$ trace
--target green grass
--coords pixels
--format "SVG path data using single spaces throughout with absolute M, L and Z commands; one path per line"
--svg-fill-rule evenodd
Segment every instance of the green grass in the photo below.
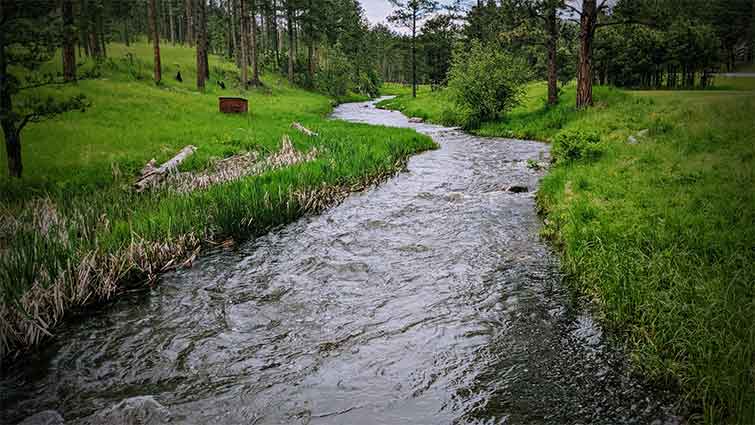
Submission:
M 399 170 L 408 156 L 435 146 L 430 139 L 411 130 L 354 124 L 326 119 L 335 101 L 322 95 L 291 87 L 280 78 L 264 75 L 265 88 L 247 92 L 251 111 L 248 116 L 219 114 L 217 96 L 239 94 L 235 65 L 211 57 L 212 78 L 205 93 L 194 90 L 193 48 L 163 47 L 164 84 L 158 88 L 151 81 L 150 50 L 143 42 L 131 48 L 115 44 L 109 50 L 112 61 L 103 66 L 101 79 L 81 81 L 77 87 L 51 88 L 41 93 L 59 96 L 84 92 L 93 105 L 85 112 L 71 112 L 44 123 L 30 125 L 23 133 L 24 178 L 10 180 L 4 167 L 0 180 L 2 203 L 0 213 L 0 291 L 0 355 L 36 344 L 69 309 L 109 298 L 127 286 L 155 276 L 164 265 L 189 257 L 196 247 L 228 237 L 238 239 L 250 237 L 336 202 L 349 190 L 358 190 Z M 264 158 L 279 149 L 282 135 L 289 135 L 298 151 L 319 150 L 316 159 L 184 194 L 166 189 L 137 194 L 130 187 L 138 171 L 151 157 L 162 163 L 188 144 L 196 145 L 197 152 L 180 166 L 183 171 L 205 169 L 217 159 L 247 151 L 256 151 Z M 295 120 L 321 134 L 311 139 L 289 128 Z M 184 79 L 183 85 L 171 79 L 180 66 Z M 134 55 L 136 67 L 122 61 L 127 51 Z M 224 80 L 229 89 L 220 91 L 216 80 Z
M 715 88 L 723 90 L 732 90 L 755 91 L 755 77 L 727 77 L 721 76 L 714 79 Z
M 566 87 L 557 106 L 545 107 L 545 84 L 531 84 L 525 102 L 500 122 L 486 123 L 473 132 L 482 135 L 551 140 L 562 131 L 580 130 L 600 134 L 599 159 L 555 165 L 544 179 L 537 200 L 547 219 L 544 234 L 552 238 L 563 254 L 562 265 L 576 290 L 591 297 L 600 308 L 605 323 L 628 341 L 637 365 L 648 377 L 680 387 L 697 412 L 692 422 L 755 424 L 755 417 L 755 205 L 755 93 L 743 91 L 656 91 L 634 92 L 604 87 L 595 87 L 596 106 L 584 111 L 574 110 L 574 87 Z M 413 100 L 404 95 L 385 104 L 410 110 L 435 102 L 427 111 L 429 120 L 440 120 L 445 105 L 442 93 L 434 92 Z M 627 143 L 627 138 L 646 128 L 650 132 L 635 145 Z

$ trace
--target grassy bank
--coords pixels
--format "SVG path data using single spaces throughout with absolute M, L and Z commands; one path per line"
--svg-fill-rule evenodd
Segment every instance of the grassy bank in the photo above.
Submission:
M 163 47 L 164 84 L 158 88 L 150 81 L 151 51 L 144 43 L 130 48 L 114 44 L 109 53 L 112 60 L 102 65 L 100 78 L 80 82 L 76 87 L 52 88 L 36 94 L 61 96 L 83 92 L 93 105 L 85 112 L 69 112 L 51 121 L 32 125 L 23 132 L 24 177 L 19 180 L 10 179 L 4 166 L 0 179 L 1 202 L 0 213 L 0 340 L 0 357 L 17 349 L 32 346 L 51 333 L 54 326 L 71 309 L 109 298 L 131 285 L 138 284 L 190 259 L 200 247 L 230 238 L 250 237 L 341 200 L 350 190 L 359 190 L 401 169 L 408 155 L 434 147 L 431 140 L 410 130 L 367 126 L 326 119 L 334 101 L 321 95 L 294 88 L 272 75 L 263 78 L 266 87 L 246 93 L 251 111 L 248 116 L 217 113 L 217 96 L 239 94 L 235 66 L 213 57 L 210 61 L 212 77 L 204 94 L 195 91 L 193 49 Z M 222 166 L 221 160 L 241 153 L 253 153 L 260 172 L 189 193 L 169 187 L 137 194 L 130 188 L 137 173 L 151 157 L 162 163 L 190 143 L 198 149 L 180 168 L 182 172 L 210 173 Z M 295 120 L 321 134 L 310 139 L 289 127 Z M 291 137 L 295 151 L 284 151 L 281 140 L 285 134 Z M 172 79 L 180 68 L 185 83 Z M 221 90 L 217 81 L 223 81 L 229 89 Z M 3 151 L 0 163 L 7 164 Z
M 595 300 L 607 324 L 628 339 L 636 363 L 649 377 L 679 386 L 697 411 L 694 422 L 755 424 L 755 191 L 755 92 L 715 90 L 700 92 L 633 92 L 597 86 L 595 108 L 579 112 L 574 109 L 574 87 L 565 88 L 559 106 L 545 108 L 545 84 L 531 84 L 525 102 L 503 121 L 484 124 L 475 134 L 548 140 L 576 130 L 600 135 L 597 158 L 555 165 L 543 181 L 537 199 L 546 216 L 545 234 L 553 238 L 563 254 L 563 265 L 576 289 Z M 399 97 L 382 104 L 439 122 L 453 114 L 443 92 L 426 92 L 415 100 L 400 92 Z M 629 137 L 645 129 L 649 131 L 634 144 L 627 143 Z

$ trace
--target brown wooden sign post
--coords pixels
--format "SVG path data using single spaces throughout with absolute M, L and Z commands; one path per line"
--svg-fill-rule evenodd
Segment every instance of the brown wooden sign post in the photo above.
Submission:
M 220 112 L 225 113 L 248 113 L 248 101 L 246 98 L 238 97 L 219 97 L 219 108 Z

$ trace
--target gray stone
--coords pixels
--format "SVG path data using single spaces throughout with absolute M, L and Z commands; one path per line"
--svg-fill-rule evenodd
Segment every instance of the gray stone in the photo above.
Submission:
M 35 414 L 25 419 L 17 425 L 63 425 L 64 421 L 63 417 L 56 411 L 52 410 L 47 410 Z
M 158 402 L 151 396 L 140 396 L 126 399 L 111 407 L 100 411 L 78 422 L 78 424 L 85 425 L 105 424 L 118 425 L 152 425 L 165 424 L 170 422 L 172 418 L 170 411 Z
M 422 123 L 425 121 L 422 118 L 418 117 L 413 117 L 409 119 L 409 123 Z

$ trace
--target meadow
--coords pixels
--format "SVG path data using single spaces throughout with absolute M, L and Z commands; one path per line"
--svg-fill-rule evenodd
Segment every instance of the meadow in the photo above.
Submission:
M 204 93 L 195 89 L 194 49 L 172 46 L 163 46 L 163 84 L 156 86 L 151 79 L 151 50 L 144 42 L 128 47 L 113 43 L 108 60 L 98 66 L 98 76 L 70 86 L 48 88 L 28 95 L 35 96 L 85 94 L 91 105 L 85 112 L 73 111 L 46 122 L 31 124 L 23 133 L 24 177 L 11 180 L 5 167 L 0 175 L 0 318 L 0 357 L 19 354 L 53 334 L 56 323 L 84 306 L 109 300 L 126 289 L 154 282 L 161 272 L 190 262 L 200 248 L 246 239 L 342 200 L 350 191 L 361 190 L 401 170 L 410 155 L 436 146 L 429 138 L 409 130 L 347 123 L 326 118 L 337 100 L 315 93 L 292 87 L 278 77 L 263 74 L 264 87 L 241 93 L 235 65 L 216 57 L 210 57 L 211 78 Z M 262 172 L 187 192 L 168 187 L 137 193 L 132 186 L 140 169 L 153 157 L 160 164 L 189 144 L 197 147 L 196 153 L 179 166 L 181 172 L 213 171 L 226 157 L 253 152 L 259 165 L 281 157 L 283 136 L 289 136 L 297 153 L 313 155 L 311 160 L 260 168 Z M 227 115 L 218 113 L 218 97 L 222 95 L 243 95 L 249 99 L 249 115 Z M 310 138 L 289 127 L 295 120 L 320 134 Z M 173 78 L 180 69 L 184 83 Z M 7 163 L 2 151 L 0 163 Z
M 755 423 L 755 285 L 755 119 L 755 79 L 738 78 L 719 81 L 714 91 L 630 91 L 607 87 L 595 87 L 595 107 L 577 112 L 574 86 L 563 87 L 559 105 L 547 108 L 545 83 L 530 84 L 522 104 L 500 121 L 485 123 L 471 132 L 481 135 L 554 141 L 562 134 L 587 133 L 599 136 L 596 157 L 552 165 L 536 197 L 545 220 L 543 235 L 553 240 L 562 255 L 562 266 L 574 291 L 588 298 L 616 337 L 627 341 L 635 364 L 642 373 L 661 384 L 680 388 L 693 410 L 691 422 L 718 423 Z M 399 96 L 380 105 L 444 124 L 454 124 L 454 108 L 445 92 L 425 90 L 414 100 L 404 87 L 392 86 L 387 91 Z

